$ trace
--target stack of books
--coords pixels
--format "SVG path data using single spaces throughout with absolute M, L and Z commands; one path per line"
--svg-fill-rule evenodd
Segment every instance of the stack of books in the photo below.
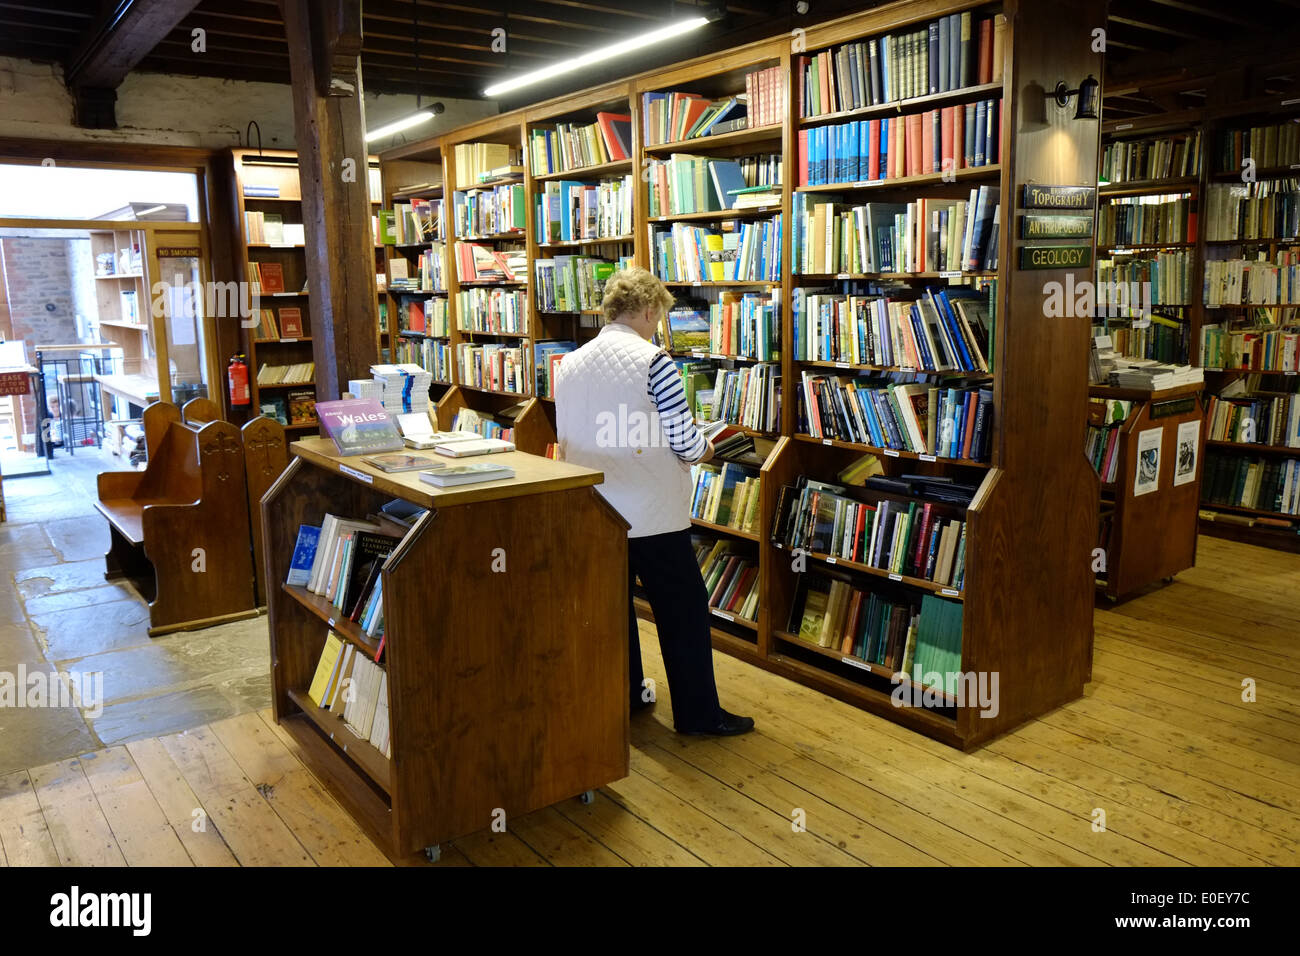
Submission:
M 758 474 L 732 462 L 723 462 L 720 466 L 712 463 L 699 464 L 692 467 L 694 487 L 691 508 L 692 518 L 750 533 L 757 532 L 759 516 L 759 492 L 760 482 Z
M 257 376 L 257 385 L 262 386 L 280 384 L 298 384 L 311 382 L 314 374 L 314 363 L 308 362 L 279 366 L 275 366 L 264 364 L 260 367 Z
M 1172 365 L 1153 360 L 1125 358 L 1117 363 L 1116 368 L 1109 374 L 1109 384 L 1117 387 L 1153 391 L 1200 383 L 1204 380 L 1203 371 L 1200 367 L 1187 365 Z
M 395 414 L 425 411 L 429 404 L 429 389 L 433 378 L 429 371 L 415 364 L 378 364 L 371 367 L 371 373 L 383 389 L 379 399 L 385 411 L 391 415 Z
M 757 558 L 735 551 L 736 542 L 726 538 L 713 541 L 698 537 L 695 544 L 697 558 L 709 597 L 709 607 L 726 615 L 732 615 L 751 621 L 755 621 L 758 611 L 758 584 L 759 570 Z

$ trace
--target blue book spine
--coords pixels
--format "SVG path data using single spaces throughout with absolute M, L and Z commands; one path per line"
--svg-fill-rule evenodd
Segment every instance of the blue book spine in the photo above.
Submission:
M 878 167 L 879 179 L 883 179 L 887 178 L 888 162 L 888 149 L 890 122 L 890 118 L 885 117 L 880 120 L 880 137 Z
M 861 151 L 859 139 L 859 122 L 851 122 L 846 124 L 847 143 L 845 181 L 856 182 L 861 178 L 860 166 L 861 158 Z
M 975 123 L 974 166 L 979 167 L 986 165 L 986 139 L 987 101 L 980 101 L 976 104 L 975 115 Z
M 320 531 L 319 526 L 301 525 L 291 561 L 291 566 L 285 583 L 292 586 L 304 586 L 308 583 L 319 539 Z
M 952 89 L 948 64 L 950 55 L 949 19 L 946 15 L 938 21 L 939 51 L 938 62 L 939 91 L 944 92 Z
M 939 84 L 939 21 L 931 21 L 928 26 L 928 54 L 927 58 L 929 91 L 930 94 L 937 94 L 941 88 Z

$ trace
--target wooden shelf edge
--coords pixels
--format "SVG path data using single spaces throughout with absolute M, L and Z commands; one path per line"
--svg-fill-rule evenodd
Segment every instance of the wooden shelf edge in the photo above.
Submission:
M 319 730 L 337 752 L 340 760 L 345 757 L 386 793 L 391 793 L 392 762 L 368 742 L 352 734 L 342 719 L 316 706 L 305 693 L 288 687 L 285 692 L 299 709 L 302 716 Z

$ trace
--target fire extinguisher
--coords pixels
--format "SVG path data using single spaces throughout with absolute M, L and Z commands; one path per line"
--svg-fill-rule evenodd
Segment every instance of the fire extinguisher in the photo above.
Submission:
M 238 353 L 232 356 L 227 370 L 230 402 L 233 407 L 243 407 L 251 404 L 248 367 L 243 353 Z

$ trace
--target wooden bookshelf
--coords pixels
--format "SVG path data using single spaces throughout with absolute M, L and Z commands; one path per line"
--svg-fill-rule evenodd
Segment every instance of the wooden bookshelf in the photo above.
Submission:
M 1027 182 L 1095 186 L 1100 125 L 1048 104 L 1045 121 L 1021 124 L 1020 90 L 1053 89 L 1059 80 L 1101 75 L 1100 57 L 1078 42 L 1104 14 L 1100 4 L 902 0 L 807 28 L 798 55 L 784 34 L 481 121 L 438 137 L 383 153 L 384 165 L 474 141 L 526 143 L 530 125 L 591 116 L 608 104 L 625 103 L 633 121 L 632 171 L 674 152 L 720 158 L 777 152 L 784 158 L 780 202 L 759 215 L 782 215 L 780 281 L 668 284 L 706 299 L 717 288 L 777 289 L 781 306 L 781 427 L 760 471 L 759 541 L 696 522 L 693 530 L 705 536 L 725 536 L 758 549 L 759 617 L 752 628 L 714 615 L 714 647 L 953 745 L 968 749 L 1080 695 L 1091 670 L 1092 580 L 1087 557 L 1096 532 L 1094 515 L 1070 504 L 1097 498 L 1097 480 L 1077 447 L 1085 426 L 1087 325 L 1043 319 L 1043 281 L 1066 279 L 1066 270 L 1019 272 L 1017 226 L 1021 187 Z M 991 346 L 994 373 L 968 378 L 992 383 L 994 422 L 991 461 L 974 462 L 877 449 L 800 434 L 796 391 L 801 365 L 791 353 L 794 286 L 843 278 L 791 275 L 790 230 L 794 193 L 842 193 L 862 203 L 879 195 L 897 203 L 920 197 L 963 198 L 979 184 L 994 188 L 1001 210 L 997 271 L 879 276 L 935 286 L 995 281 L 996 339 Z M 967 534 L 962 640 L 962 670 L 1000 673 L 1001 699 L 997 717 L 983 717 L 971 707 L 894 707 L 888 676 L 835 660 L 788 639 L 788 619 L 799 580 L 787 554 L 769 541 L 779 490 L 800 475 L 831 481 L 844 466 L 867 452 L 875 453 L 889 476 L 914 473 L 950 476 L 980 489 L 965 515 Z M 888 33 L 922 29 L 939 15 L 1005 15 L 1003 57 L 996 82 L 856 111 L 852 116 L 798 117 L 793 82 L 795 58 Z M 796 187 L 799 130 L 871 115 L 902 117 L 947 104 L 1001 96 L 998 163 L 948 174 L 923 174 L 870 183 Z M 673 143 L 643 144 L 642 94 L 686 90 L 713 99 L 744 91 L 745 74 L 772 66 L 783 79 L 778 123 Z M 630 244 L 636 264 L 651 266 L 649 185 L 637 178 Z M 529 268 L 554 245 L 536 243 L 531 197 L 545 181 L 525 161 Z M 849 568 L 865 590 L 879 583 L 952 601 L 929 582 L 883 580 L 871 571 Z M 749 217 L 747 212 L 692 216 L 702 221 Z M 533 312 L 531 329 L 547 331 L 552 318 Z M 446 405 L 476 400 L 469 388 Z M 1090 268 L 1073 272 L 1076 281 L 1092 278 Z M 587 168 L 563 176 L 579 178 L 599 171 Z M 553 402 L 539 402 L 546 415 L 553 415 Z
M 248 212 L 280 216 L 285 224 L 302 223 L 302 198 L 296 152 L 283 150 L 230 149 L 229 156 L 234 194 L 231 198 L 236 220 L 232 232 L 235 241 L 234 260 L 239 280 L 252 286 L 253 265 L 264 263 L 279 265 L 284 279 L 284 291 L 279 293 L 261 292 L 258 309 L 271 309 L 279 328 L 282 308 L 298 308 L 304 329 L 301 336 L 283 336 L 264 338 L 256 337 L 258 314 L 250 315 L 241 334 L 249 371 L 251 405 L 249 416 L 262 414 L 262 405 L 287 388 L 298 388 L 315 393 L 315 379 L 290 385 L 257 384 L 258 371 L 263 365 L 280 366 L 313 362 L 312 318 L 307 287 L 306 249 L 303 243 L 253 241 L 248 225 Z M 285 428 L 318 428 L 316 420 L 294 420 L 285 399 Z M 383 248 L 376 244 L 376 271 L 383 271 Z M 378 337 L 382 294 L 376 293 L 376 332 Z M 277 195 L 249 195 L 273 190 Z M 377 157 L 370 157 L 371 168 L 377 165 Z M 372 212 L 379 205 L 372 199 Z
M 323 599 L 300 588 L 272 588 L 269 609 L 274 717 L 300 745 L 313 772 L 394 862 L 416 862 L 422 850 L 490 826 L 498 809 L 511 819 L 620 779 L 628 773 L 626 524 L 595 491 L 601 473 L 516 452 L 499 457 L 517 471 L 515 479 L 439 490 L 410 474 L 387 475 L 354 458 L 337 458 L 331 441 L 317 438 L 293 443 L 294 460 L 267 493 L 262 510 L 267 580 L 285 581 L 300 524 L 320 525 L 325 513 L 365 518 L 396 497 L 426 509 L 385 562 L 382 577 L 386 637 L 381 665 L 387 670 L 392 757 L 354 735 L 339 718 L 313 705 L 306 693 L 330 628 L 373 659 L 378 642 L 334 617 Z M 448 554 L 482 569 L 454 575 L 446 573 Z M 493 548 L 504 549 L 504 569 L 493 568 Z M 482 539 L 483 528 L 493 529 L 490 547 Z
M 1195 565 L 1198 514 L 1205 444 L 1203 430 L 1198 427 L 1205 413 L 1200 394 L 1203 388 L 1200 384 L 1150 392 L 1099 386 L 1090 386 L 1089 395 L 1096 400 L 1116 399 L 1133 403 L 1129 414 L 1119 425 L 1114 454 L 1118 456 L 1115 482 L 1103 483 L 1102 520 L 1109 533 L 1099 537 L 1097 546 L 1103 550 L 1104 570 L 1097 571 L 1097 589 L 1112 602 L 1124 598 L 1158 582 L 1171 580 L 1174 575 Z M 1161 436 L 1157 488 L 1141 495 L 1134 494 L 1140 434 L 1159 429 Z M 1179 428 L 1186 423 L 1197 423 L 1193 477 L 1176 485 Z M 1100 424 L 1100 420 L 1090 419 L 1090 424 Z

